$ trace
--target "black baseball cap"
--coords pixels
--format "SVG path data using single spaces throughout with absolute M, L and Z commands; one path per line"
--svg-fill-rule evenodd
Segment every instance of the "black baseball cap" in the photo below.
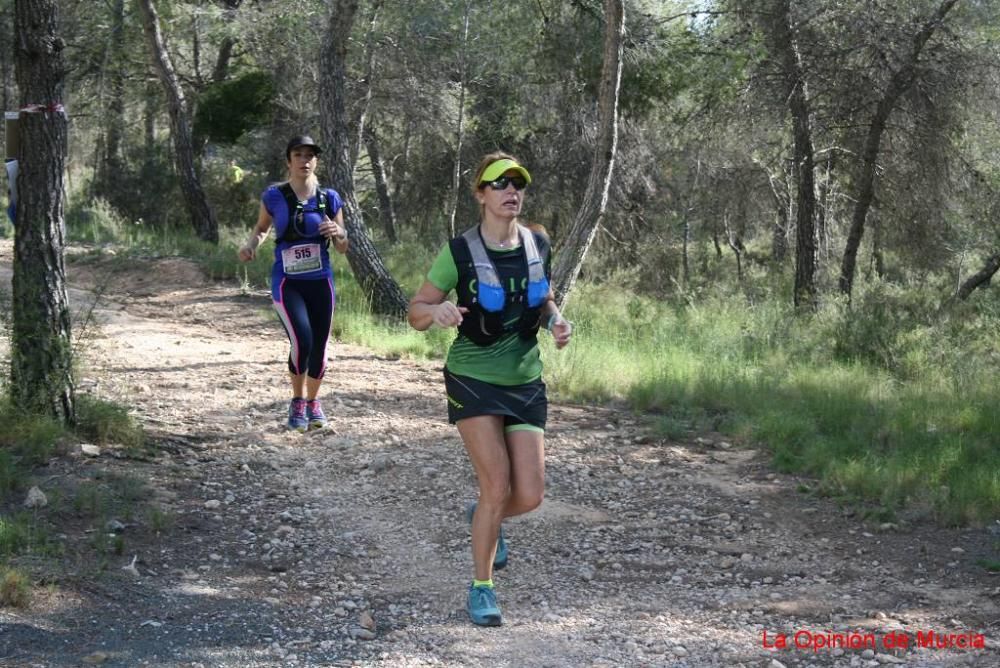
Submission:
M 308 135 L 299 135 L 290 139 L 286 148 L 286 159 L 290 159 L 290 154 L 292 150 L 299 147 L 306 146 L 313 148 L 316 154 L 318 155 L 322 153 L 320 146 Z

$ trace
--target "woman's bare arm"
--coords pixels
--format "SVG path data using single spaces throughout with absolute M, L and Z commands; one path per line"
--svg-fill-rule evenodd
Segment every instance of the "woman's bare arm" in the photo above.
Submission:
M 408 313 L 409 324 L 418 331 L 426 331 L 433 323 L 443 327 L 454 327 L 462 323 L 463 315 L 468 310 L 444 299 L 448 295 L 428 281 L 425 282 L 410 301 Z

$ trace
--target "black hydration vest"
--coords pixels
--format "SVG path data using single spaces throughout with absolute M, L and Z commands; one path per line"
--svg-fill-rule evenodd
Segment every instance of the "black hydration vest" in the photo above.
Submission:
M 327 196 L 325 188 L 317 187 L 317 208 L 306 209 L 306 202 L 300 201 L 290 184 L 286 182 L 277 189 L 284 196 L 288 211 L 288 221 L 284 233 L 277 238 L 277 242 L 295 242 L 308 239 L 318 239 L 319 235 L 308 236 L 304 234 L 304 228 L 299 227 L 304 224 L 304 217 L 306 212 L 317 212 L 328 215 L 327 210 Z M 328 244 L 329 240 L 324 238 L 324 244 Z
M 507 333 L 516 332 L 524 339 L 534 338 L 540 326 L 541 308 L 547 300 L 549 287 L 544 268 L 546 259 L 541 256 L 533 232 L 518 224 L 525 270 L 522 276 L 527 278 L 527 288 L 524 293 L 510 294 L 504 288 L 495 265 L 489 257 L 477 225 L 450 241 L 450 249 L 458 271 L 458 285 L 456 289 L 460 305 L 469 309 L 458 329 L 468 339 L 480 346 L 490 345 Z M 515 305 L 519 302 L 523 303 L 520 317 L 514 320 Z M 470 286 L 475 282 L 475 290 Z

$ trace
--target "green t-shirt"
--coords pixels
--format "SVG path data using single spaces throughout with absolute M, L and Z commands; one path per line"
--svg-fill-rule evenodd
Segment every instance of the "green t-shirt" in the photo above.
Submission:
M 452 373 L 471 377 L 489 383 L 506 386 L 523 384 L 539 379 L 543 370 L 536 338 L 524 339 L 516 332 L 505 334 L 493 344 L 486 346 L 478 345 L 459 332 L 448 352 L 446 366 Z M 502 282 L 509 289 L 515 287 L 514 293 L 523 292 L 526 279 L 523 248 L 519 248 L 500 250 L 487 249 L 487 253 L 495 265 Z M 447 294 L 457 287 L 459 272 L 451 251 L 450 245 L 446 243 L 435 260 L 427 276 L 427 280 Z M 512 320 L 508 324 L 520 319 L 520 312 L 511 314 Z

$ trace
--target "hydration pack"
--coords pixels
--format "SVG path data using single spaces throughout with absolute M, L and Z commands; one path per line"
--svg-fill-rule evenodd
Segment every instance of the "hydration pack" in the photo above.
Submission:
M 317 187 L 317 208 L 306 209 L 307 198 L 305 202 L 299 200 L 290 184 L 285 182 L 278 189 L 285 199 L 288 211 L 288 223 L 283 234 L 277 238 L 277 242 L 295 242 L 307 239 L 316 239 L 320 235 L 305 235 L 304 229 L 304 217 L 306 212 L 318 212 L 322 215 L 327 214 L 327 194 L 325 188 Z M 324 238 L 324 244 L 328 244 L 328 240 Z
M 501 282 L 496 266 L 490 258 L 477 226 L 471 228 L 454 240 L 452 245 L 453 255 L 461 274 L 461 260 L 472 269 L 475 275 L 476 289 L 470 296 L 469 311 L 459 328 L 461 333 L 478 345 L 489 345 L 508 332 L 517 331 L 522 338 L 528 339 L 536 335 L 540 325 L 541 315 L 540 308 L 545 303 L 549 290 L 549 282 L 545 275 L 544 264 L 533 233 L 522 225 L 516 225 L 524 255 L 527 271 L 526 302 L 519 319 L 509 325 L 505 325 L 509 297 Z M 462 257 L 462 250 L 467 251 L 468 258 Z

